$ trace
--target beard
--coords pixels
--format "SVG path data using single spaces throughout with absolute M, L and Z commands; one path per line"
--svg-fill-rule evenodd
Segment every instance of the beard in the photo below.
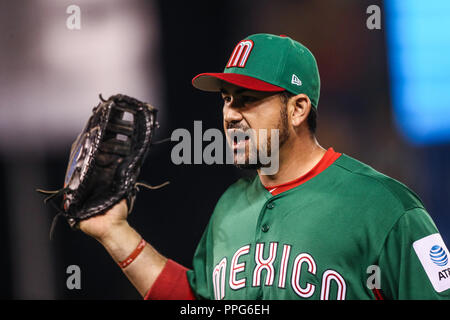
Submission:
M 246 147 L 245 152 L 245 161 L 242 163 L 236 161 L 237 151 L 238 150 L 234 150 L 234 164 L 237 168 L 241 169 L 252 170 L 257 170 L 266 167 L 270 166 L 270 164 L 262 164 L 259 158 L 259 155 L 262 150 L 259 150 L 261 146 L 257 147 L 257 144 L 255 140 L 252 141 L 249 141 L 249 143 L 253 143 L 253 146 Z M 288 117 L 287 112 L 287 105 L 284 105 L 280 111 L 280 115 L 278 123 L 276 128 L 279 133 L 278 138 L 279 140 L 277 153 L 280 149 L 285 143 L 289 137 Z M 270 157 L 272 156 L 272 140 L 271 134 L 268 134 L 266 142 L 264 148 L 267 156 Z M 228 129 L 237 129 L 245 131 L 249 129 L 238 125 L 234 125 L 230 123 L 228 126 Z M 250 161 L 250 157 L 256 157 L 256 161 Z

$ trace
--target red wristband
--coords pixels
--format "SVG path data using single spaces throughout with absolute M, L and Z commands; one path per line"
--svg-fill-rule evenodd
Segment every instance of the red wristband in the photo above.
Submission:
M 121 268 L 125 268 L 133 262 L 136 258 L 143 250 L 146 244 L 145 240 L 143 239 L 142 238 L 135 250 L 124 260 L 118 263 Z

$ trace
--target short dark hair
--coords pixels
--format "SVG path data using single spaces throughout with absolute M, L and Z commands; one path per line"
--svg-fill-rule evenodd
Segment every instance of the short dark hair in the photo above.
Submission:
M 318 115 L 317 110 L 316 108 L 312 106 L 308 115 L 307 120 L 308 128 L 311 134 L 315 135 L 317 127 L 317 119 Z M 280 97 L 283 103 L 286 104 L 291 97 L 295 96 L 296 95 L 288 91 L 284 91 L 280 93 Z

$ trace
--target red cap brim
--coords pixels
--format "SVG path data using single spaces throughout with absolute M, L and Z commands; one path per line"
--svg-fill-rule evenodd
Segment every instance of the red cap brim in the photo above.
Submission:
M 271 84 L 255 78 L 245 75 L 238 74 L 232 73 L 203 73 L 198 75 L 192 79 L 192 83 L 194 87 L 204 91 L 215 92 L 219 92 L 222 88 L 222 81 L 230 83 L 234 85 L 248 89 L 257 91 L 272 92 L 278 92 L 285 91 L 285 89 Z

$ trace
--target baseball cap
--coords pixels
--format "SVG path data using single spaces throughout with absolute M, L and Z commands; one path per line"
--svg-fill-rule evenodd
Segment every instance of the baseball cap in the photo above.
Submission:
M 217 92 L 221 90 L 223 81 L 245 88 L 258 91 L 275 92 L 288 91 L 294 94 L 304 93 L 310 98 L 312 106 L 317 108 L 320 92 L 320 79 L 316 60 L 310 50 L 300 43 L 287 36 L 282 35 L 278 36 L 270 34 L 261 33 L 249 36 L 238 43 L 234 49 L 222 73 L 201 73 L 192 79 L 193 86 L 204 91 Z

